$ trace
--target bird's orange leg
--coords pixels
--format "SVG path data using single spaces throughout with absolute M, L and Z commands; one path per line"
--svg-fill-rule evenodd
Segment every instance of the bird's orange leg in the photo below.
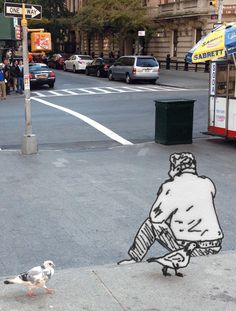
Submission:
M 32 290 L 28 290 L 26 294 L 27 296 L 32 298 L 35 297 L 36 297 L 36 295 Z
M 46 292 L 49 294 L 51 294 L 55 292 L 55 290 L 51 288 L 45 288 Z

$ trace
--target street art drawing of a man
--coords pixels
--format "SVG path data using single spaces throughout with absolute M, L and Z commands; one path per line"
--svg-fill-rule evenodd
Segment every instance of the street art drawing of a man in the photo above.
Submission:
M 201 256 L 218 253 L 221 249 L 221 245 L 223 237 L 223 233 L 219 223 L 215 208 L 214 201 L 216 190 L 214 183 L 207 177 L 197 175 L 195 156 L 191 153 L 183 152 L 170 155 L 170 168 L 169 173 L 170 179 L 166 180 L 160 187 L 155 201 L 151 208 L 149 216 L 140 227 L 136 235 L 133 243 L 128 252 L 130 258 L 119 262 L 118 264 L 133 263 L 142 261 L 149 249 L 156 240 L 169 251 L 172 252 L 194 245 L 191 250 L 191 256 Z

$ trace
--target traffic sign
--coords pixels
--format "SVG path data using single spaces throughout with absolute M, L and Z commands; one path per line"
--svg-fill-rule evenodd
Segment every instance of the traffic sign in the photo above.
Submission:
M 22 3 L 15 3 L 5 2 L 4 5 L 4 13 L 5 17 L 13 17 L 11 18 L 17 17 L 22 18 L 23 16 L 23 12 Z M 25 18 L 28 19 L 42 19 L 42 7 L 41 5 L 25 4 Z
M 21 40 L 21 27 L 22 26 L 18 25 L 16 26 L 15 27 L 15 39 L 17 40 Z

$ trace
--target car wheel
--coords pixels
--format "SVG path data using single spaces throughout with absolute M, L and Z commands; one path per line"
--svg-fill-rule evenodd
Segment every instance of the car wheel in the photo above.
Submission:
M 97 78 L 98 77 L 101 77 L 101 71 L 98 69 L 96 73 Z
M 49 84 L 49 88 L 54 88 L 54 83 L 49 83 L 48 86 Z
M 86 67 L 85 74 L 89 76 L 89 71 Z
M 132 82 L 132 81 L 129 74 L 127 72 L 126 77 L 126 82 L 127 84 L 131 84 Z
M 156 83 L 156 79 L 152 80 L 151 79 L 150 83 L 155 85 Z
M 76 68 L 74 64 L 73 67 L 73 73 L 76 73 Z
M 65 63 L 63 66 L 63 70 L 66 71 L 67 71 Z
M 108 75 L 108 79 L 111 81 L 113 81 L 114 80 L 113 75 L 111 71 L 109 71 Z

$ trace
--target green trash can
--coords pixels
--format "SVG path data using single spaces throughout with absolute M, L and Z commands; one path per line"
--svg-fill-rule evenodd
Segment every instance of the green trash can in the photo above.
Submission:
M 177 99 L 167 99 L 165 100 L 156 100 L 155 103 L 156 108 L 155 123 L 155 141 L 159 143 L 167 145 L 178 144 L 192 144 L 193 119 L 193 112 L 194 104 L 195 100 Z

